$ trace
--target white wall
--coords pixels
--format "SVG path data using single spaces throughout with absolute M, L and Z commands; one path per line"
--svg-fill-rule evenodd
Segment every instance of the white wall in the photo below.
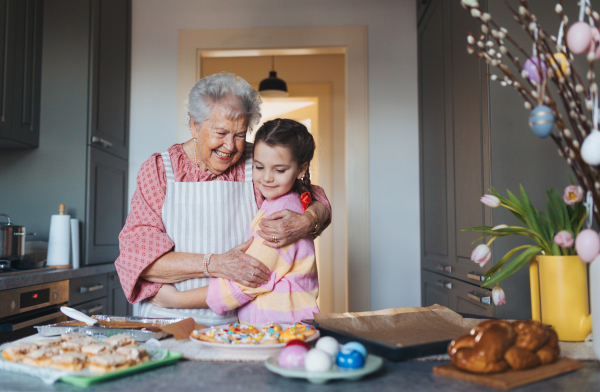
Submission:
M 133 0 L 130 181 L 129 192 L 133 195 L 136 174 L 141 164 L 151 153 L 164 151 L 176 141 L 177 111 L 183 110 L 183 103 L 177 101 L 177 48 L 178 30 L 195 29 L 221 29 L 271 27 L 365 25 L 368 29 L 369 77 L 369 121 L 371 300 L 371 309 L 420 305 L 420 236 L 419 213 L 417 47 L 416 13 L 414 0 L 363 1 L 341 0 L 269 0 L 241 2 L 237 0 Z

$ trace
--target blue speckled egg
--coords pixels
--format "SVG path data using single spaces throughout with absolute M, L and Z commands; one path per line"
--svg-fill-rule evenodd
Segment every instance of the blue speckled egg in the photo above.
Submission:
M 529 119 L 529 125 L 537 136 L 544 138 L 550 135 L 554 127 L 554 123 L 555 117 L 553 112 L 551 108 L 547 106 L 543 105 L 539 105 L 531 111 Z
M 349 349 L 344 347 L 343 346 L 337 355 L 336 362 L 339 368 L 352 369 L 358 369 L 364 367 L 365 359 L 361 353 L 356 350 Z

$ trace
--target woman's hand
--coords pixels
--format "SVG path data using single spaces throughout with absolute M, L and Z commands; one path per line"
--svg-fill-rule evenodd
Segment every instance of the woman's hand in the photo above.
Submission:
M 154 306 L 162 308 L 176 308 L 176 298 L 179 292 L 173 285 L 169 284 L 163 284 L 161 288 L 155 296 L 149 298 L 149 302 Z
M 264 264 L 252 257 L 244 253 L 249 248 L 252 243 L 253 237 L 244 243 L 233 248 L 229 251 L 223 254 L 217 255 L 213 255 L 208 266 L 208 270 L 211 276 L 228 279 L 245 286 L 255 288 L 267 282 L 270 278 L 270 271 Z
M 307 236 L 314 228 L 316 223 L 314 217 L 307 213 L 303 214 L 299 214 L 288 210 L 282 210 L 274 213 L 262 219 L 259 223 L 260 230 L 256 233 L 265 240 L 264 244 L 274 248 L 279 248 L 287 245 Z

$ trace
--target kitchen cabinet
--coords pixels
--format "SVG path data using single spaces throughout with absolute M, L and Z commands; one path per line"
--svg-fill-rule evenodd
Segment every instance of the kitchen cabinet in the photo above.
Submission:
M 0 63 L 0 148 L 26 148 L 39 147 L 40 107 L 41 67 L 42 43 L 43 11 L 43 0 L 0 0 L 0 19 L 2 28 L 0 30 L 0 55 L 2 59 Z
M 462 231 L 467 228 L 484 225 L 519 224 L 507 210 L 501 208 L 493 209 L 485 207 L 478 199 L 492 187 L 505 194 L 506 188 L 516 193 L 522 183 L 528 191 L 533 203 L 541 210 L 546 206 L 546 191 L 553 186 L 559 189 L 568 184 L 567 167 L 551 141 L 538 139 L 527 125 L 528 114 L 517 92 L 488 80 L 489 73 L 499 73 L 465 51 L 468 32 L 479 34 L 479 23 L 455 1 L 430 0 L 418 25 L 420 128 L 421 235 L 422 299 L 424 305 L 437 301 L 448 303 L 453 310 L 505 318 L 530 318 L 529 276 L 526 268 L 501 283 L 509 299 L 504 306 L 487 305 L 474 298 L 486 298 L 485 291 L 479 287 L 484 272 L 510 249 L 526 242 L 516 238 L 506 237 L 494 242 L 492 262 L 483 268 L 470 260 L 470 254 L 476 245 L 477 233 Z M 517 39 L 521 33 L 512 20 L 512 15 L 503 2 L 480 1 L 481 8 L 488 11 L 500 26 L 506 26 Z M 554 26 L 554 11 L 541 1 L 531 1 L 531 5 L 542 22 Z M 439 281 L 452 283 L 453 291 L 460 289 L 461 294 L 451 294 L 438 285 Z
M 114 156 L 94 147 L 89 147 L 89 170 L 88 185 L 89 189 L 86 228 L 86 264 L 89 265 L 105 263 L 109 261 L 114 261 L 119 255 L 119 249 L 118 236 L 125 223 L 127 212 L 127 191 L 128 169 L 127 161 Z
M 127 160 L 129 147 L 129 112 L 130 38 L 131 2 L 124 0 L 92 0 L 91 5 L 91 28 L 90 67 L 91 71 L 90 86 L 90 144 Z
M 129 316 L 133 315 L 133 307 L 127 300 L 123 289 L 120 282 L 117 272 L 113 272 L 108 274 L 108 297 L 107 299 L 108 309 L 110 309 L 110 314 L 120 316 Z
M 131 306 L 126 299 L 124 292 L 121 286 L 116 272 L 112 272 L 107 274 L 106 273 L 71 279 L 69 285 L 69 306 L 81 311 L 87 315 L 92 315 L 96 314 L 109 315 L 127 316 L 132 314 Z

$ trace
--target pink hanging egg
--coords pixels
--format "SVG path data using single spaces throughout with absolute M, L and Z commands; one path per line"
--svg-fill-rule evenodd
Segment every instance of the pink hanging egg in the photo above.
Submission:
M 584 22 L 575 22 L 569 29 L 566 38 L 567 44 L 570 50 L 575 54 L 579 54 L 587 51 L 590 45 L 592 38 L 592 34 L 590 25 Z
M 532 57 L 525 62 L 522 69 L 528 72 L 528 79 L 534 84 L 540 84 L 542 80 L 541 76 L 544 76 L 547 72 L 547 67 L 544 62 L 540 61 L 539 57 Z M 541 70 L 538 69 L 539 66 Z M 540 72 L 542 73 L 540 77 Z
M 578 235 L 575 242 L 575 247 L 578 255 L 583 262 L 589 263 L 594 260 L 597 255 L 600 254 L 600 237 L 597 232 L 591 229 L 583 229 Z

